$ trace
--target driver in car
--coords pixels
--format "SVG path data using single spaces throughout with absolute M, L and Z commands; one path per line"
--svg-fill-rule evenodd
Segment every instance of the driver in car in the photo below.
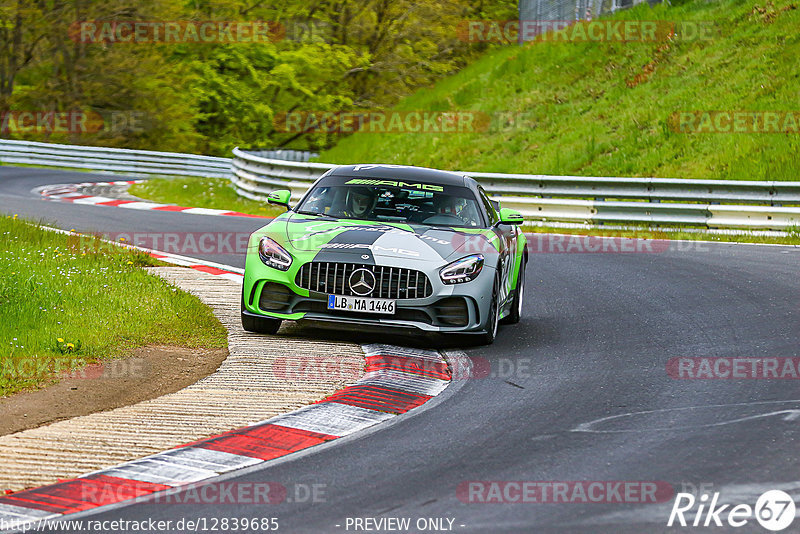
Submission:
M 360 219 L 366 219 L 374 207 L 377 201 L 377 196 L 372 189 L 365 187 L 354 187 L 348 189 L 345 209 L 343 211 L 343 216 Z
M 456 198 L 448 195 L 448 196 L 439 194 L 434 196 L 433 202 L 436 215 L 447 215 L 455 217 L 459 216 L 456 204 Z

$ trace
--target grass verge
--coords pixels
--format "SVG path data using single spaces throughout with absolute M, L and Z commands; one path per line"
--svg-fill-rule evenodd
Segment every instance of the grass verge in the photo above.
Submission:
M 797 113 L 797 59 L 800 55 L 800 10 L 794 0 L 723 0 L 719 1 L 691 0 L 648 6 L 646 2 L 615 14 L 611 20 L 692 21 L 709 30 L 710 38 L 676 39 L 653 41 L 551 41 L 507 46 L 493 51 L 455 75 L 417 92 L 397 106 L 398 110 L 481 111 L 493 118 L 487 131 L 472 133 L 355 133 L 317 158 L 328 163 L 369 163 L 412 164 L 453 170 L 591 176 L 644 176 L 706 179 L 797 180 L 800 175 L 800 137 L 797 122 L 779 124 L 794 133 L 677 133 L 673 114 L 696 111 L 772 111 Z
M 286 210 L 269 204 L 239 197 L 228 180 L 221 178 L 202 178 L 185 177 L 181 178 L 157 178 L 148 180 L 141 184 L 133 184 L 129 190 L 132 195 L 155 202 L 191 207 L 221 209 L 268 217 L 275 217 Z
M 69 236 L 44 230 L 32 223 L 10 216 L 0 218 L 0 397 L 44 385 L 66 372 L 75 371 L 90 363 L 123 356 L 134 348 L 151 344 L 214 348 L 225 347 L 227 343 L 226 331 L 209 309 L 196 298 L 147 273 L 142 267 L 157 265 L 156 261 L 142 252 L 109 246 L 76 246 L 77 241 Z

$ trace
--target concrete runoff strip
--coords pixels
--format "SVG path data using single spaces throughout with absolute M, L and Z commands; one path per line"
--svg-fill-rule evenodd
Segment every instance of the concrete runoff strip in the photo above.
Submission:
M 17 491 L 54 482 L 155 453 L 299 408 L 330 394 L 346 385 L 342 377 L 355 381 L 363 374 L 364 353 L 357 344 L 321 342 L 285 336 L 266 336 L 244 332 L 239 320 L 241 284 L 193 269 L 165 267 L 151 270 L 210 305 L 218 318 L 227 329 L 230 355 L 215 373 L 180 391 L 131 406 L 72 419 L 0 437 L 0 490 Z M 273 372 L 273 363 L 301 369 L 314 359 L 335 363 L 338 373 L 329 378 L 318 372 L 306 380 L 299 372 L 282 378 Z
M 70 514 L 210 482 L 228 472 L 249 467 L 364 430 L 421 406 L 443 391 L 451 382 L 453 370 L 438 351 L 405 348 L 379 344 L 357 347 L 343 343 L 301 342 L 282 336 L 279 347 L 265 351 L 263 337 L 244 333 L 238 325 L 238 298 L 240 286 L 218 276 L 187 269 L 159 268 L 158 274 L 203 297 L 228 328 L 231 355 L 215 374 L 180 392 L 134 406 L 121 420 L 90 421 L 98 427 L 91 428 L 88 416 L 8 436 L 12 438 L 69 423 L 48 435 L 26 436 L 47 457 L 59 456 L 58 469 L 65 469 L 64 460 L 82 462 L 71 471 L 86 472 L 93 465 L 106 464 L 79 477 L 0 497 L 0 522 L 13 529 L 38 524 Z M 215 435 L 220 429 L 249 418 L 242 414 L 259 415 L 266 399 L 273 398 L 276 406 L 289 407 L 282 392 L 289 388 L 293 399 L 312 399 L 315 392 L 331 388 L 332 379 L 314 381 L 294 379 L 272 366 L 294 343 L 296 352 L 289 356 L 303 363 L 311 358 L 336 359 L 340 373 L 345 364 L 363 378 L 315 403 L 278 416 L 274 409 L 269 419 Z M 16 460 L 16 469 L 0 470 L 0 476 L 26 476 L 27 470 L 43 471 L 38 465 L 35 451 L 24 461 Z M 213 436 L 176 447 L 173 440 L 190 441 L 193 435 Z M 129 460 L 115 466 L 110 447 Z M 172 449 L 141 458 L 147 447 Z M 157 404 L 162 399 L 177 396 L 189 390 L 188 399 L 172 399 L 166 404 Z M 20 443 L 4 443 L 0 437 L 1 451 L 15 448 Z M 219 403 L 209 406 L 205 401 L 208 395 L 217 395 Z M 70 439 L 69 431 L 81 439 L 77 444 Z M 101 416 L 127 410 L 122 409 L 95 415 Z

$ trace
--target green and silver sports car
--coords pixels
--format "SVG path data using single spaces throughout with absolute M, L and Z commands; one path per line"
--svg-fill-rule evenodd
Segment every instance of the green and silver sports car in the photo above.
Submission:
M 250 235 L 243 286 L 241 318 L 244 330 L 275 334 L 283 320 L 311 322 L 318 326 L 364 330 L 371 328 L 473 334 L 486 344 L 494 342 L 499 322 L 516 323 L 521 317 L 527 257 L 526 239 L 519 226 L 524 218 L 514 210 L 501 208 L 491 200 L 475 180 L 465 175 L 424 168 L 390 165 L 358 165 L 333 168 L 317 180 L 294 208 L 290 206 L 291 191 L 272 191 L 269 202 L 286 206 L 287 212 Z

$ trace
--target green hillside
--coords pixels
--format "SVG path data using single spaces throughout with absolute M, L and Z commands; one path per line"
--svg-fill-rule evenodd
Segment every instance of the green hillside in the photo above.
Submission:
M 782 118 L 779 125 L 793 133 L 676 133 L 677 121 L 670 122 L 670 115 L 691 110 L 793 112 L 800 117 L 800 9 L 789 0 L 763 3 L 736 0 L 716 2 L 694 1 L 672 7 L 643 5 L 617 14 L 614 18 L 647 21 L 694 21 L 712 29 L 710 39 L 673 39 L 654 42 L 541 42 L 501 47 L 449 78 L 404 100 L 396 110 L 473 110 L 487 113 L 493 118 L 487 132 L 445 134 L 423 133 L 385 134 L 358 133 L 343 139 L 337 146 L 321 154 L 318 160 L 332 163 L 361 162 L 401 163 L 473 171 L 605 176 L 645 176 L 691 178 L 800 180 L 800 132 Z

